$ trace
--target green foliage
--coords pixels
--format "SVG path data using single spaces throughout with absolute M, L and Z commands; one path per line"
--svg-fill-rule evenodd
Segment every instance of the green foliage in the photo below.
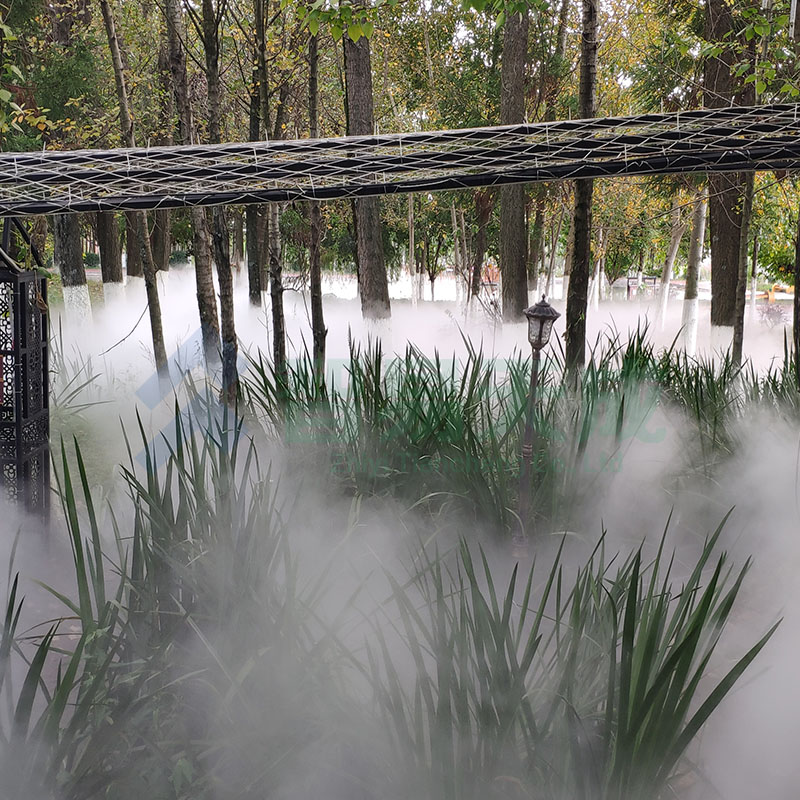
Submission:
M 375 626 L 376 646 L 369 648 L 373 685 L 404 774 L 414 776 L 413 797 L 453 799 L 501 797 L 504 785 L 514 786 L 520 795 L 562 800 L 626 800 L 663 795 L 688 744 L 773 634 L 773 627 L 730 670 L 701 692 L 700 687 L 738 593 L 747 567 L 732 575 L 725 556 L 713 556 L 720 529 L 703 546 L 689 578 L 676 592 L 672 587 L 673 560 L 664 558 L 663 545 L 649 565 L 641 548 L 615 566 L 605 558 L 603 542 L 567 589 L 559 552 L 541 577 L 535 563 L 526 574 L 516 565 L 507 583 L 496 587 L 496 573 L 482 549 L 476 554 L 463 541 L 456 562 L 423 551 L 417 554 L 404 582 L 388 576 L 399 617 L 388 629 L 397 628 L 416 671 L 410 682 L 401 675 L 400 659 L 382 627 Z
M 96 269 L 100 267 L 100 257 L 98 253 L 92 252 L 90 251 L 83 254 L 83 263 L 86 268 Z
M 19 579 L 10 571 L 0 639 L 0 691 L 11 714 L 0 717 L 0 761 L 5 791 L 16 797 L 84 799 L 142 793 L 166 800 L 205 800 L 222 796 L 273 797 L 290 788 L 310 797 L 324 785 L 374 800 L 495 797 L 511 784 L 550 800 L 631 800 L 658 796 L 676 773 L 686 746 L 770 638 L 769 631 L 722 674 L 704 682 L 747 568 L 734 572 L 715 551 L 719 530 L 699 548 L 691 574 L 678 586 L 662 547 L 649 563 L 642 548 L 620 559 L 606 558 L 602 541 L 572 580 L 555 552 L 541 579 L 536 564 L 525 574 L 518 565 L 507 580 L 483 551 L 463 541 L 452 555 L 423 546 L 414 553 L 407 570 L 386 569 L 387 596 L 359 608 L 360 583 L 343 605 L 329 603 L 327 574 L 340 561 L 334 552 L 321 571 L 305 564 L 301 541 L 288 535 L 289 509 L 278 507 L 273 474 L 261 470 L 256 446 L 242 436 L 241 422 L 198 397 L 189 418 L 176 411 L 175 435 L 163 468 L 141 427 L 145 466 L 123 469 L 128 495 L 124 510 L 98 507 L 78 443 L 64 448 L 55 474 L 72 555 L 73 591 L 48 590 L 64 607 L 65 618 L 26 638 L 19 630 L 22 605 Z M 367 611 L 364 644 L 348 645 L 347 628 Z M 55 637 L 68 622 L 77 631 L 72 640 Z M 374 398 L 363 397 L 361 409 L 377 412 Z M 20 665 L 21 684 L 10 679 Z

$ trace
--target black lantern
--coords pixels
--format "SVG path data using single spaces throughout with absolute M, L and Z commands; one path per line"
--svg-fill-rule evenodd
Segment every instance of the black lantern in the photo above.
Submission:
M 535 351 L 541 350 L 548 343 L 554 322 L 561 316 L 548 302 L 543 294 L 541 301 L 523 311 L 528 319 L 528 340 Z
M 50 497 L 48 343 L 47 292 L 46 279 L 33 270 L 18 269 L 8 257 L 0 267 L 0 497 L 45 517 L 48 513 Z

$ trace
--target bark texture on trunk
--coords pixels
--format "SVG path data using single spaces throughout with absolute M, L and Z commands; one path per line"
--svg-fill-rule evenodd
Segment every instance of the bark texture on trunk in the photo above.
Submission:
M 575 186 L 575 200 L 573 220 L 573 245 L 568 286 L 566 332 L 566 363 L 569 368 L 579 368 L 585 364 L 586 352 L 586 326 L 587 296 L 591 257 L 591 229 L 593 180 L 578 180 Z M 580 79 L 580 113 L 582 118 L 594 117 L 595 105 L 597 46 L 597 0 L 583 0 Z
M 354 199 L 353 209 L 356 244 L 359 291 L 363 317 L 374 319 L 387 318 L 391 315 L 387 275 L 383 250 L 382 225 L 380 217 L 380 200 L 376 197 Z M 374 131 L 374 118 L 370 48 L 369 40 L 364 36 L 354 43 L 348 36 L 343 36 L 344 45 L 347 129 L 349 135 L 371 135 Z
M 125 214 L 126 225 L 125 238 L 126 264 L 126 273 L 129 278 L 143 278 L 143 273 L 141 254 L 137 229 L 137 217 L 136 212 L 128 211 Z
M 114 212 L 99 212 L 97 216 L 97 237 L 100 254 L 102 279 L 104 284 L 109 283 L 122 284 L 123 280 L 121 241 L 118 219 Z
M 61 277 L 62 283 L 65 287 L 85 286 L 87 281 L 84 267 L 79 218 L 76 213 L 54 215 L 53 219 L 54 231 L 54 261 Z
M 210 239 L 205 209 L 193 207 L 190 212 L 197 298 L 204 353 L 207 361 L 213 364 L 219 362 L 220 346 L 220 332 L 214 283 Z M 195 125 L 191 107 L 186 66 L 186 56 L 183 43 L 186 38 L 180 0 L 164 0 L 169 52 L 169 62 L 178 116 L 180 141 L 184 144 L 190 144 L 196 141 Z
M 502 308 L 504 320 L 518 322 L 524 320 L 523 311 L 528 306 L 526 256 L 525 187 L 521 184 L 500 187 L 500 264 L 502 280 Z M 523 123 L 525 115 L 525 73 L 527 58 L 528 16 L 527 12 L 511 14 L 504 25 L 501 79 L 500 124 Z
M 741 175 L 734 173 L 709 175 L 709 221 L 712 289 L 711 326 L 734 326 L 736 313 L 736 289 L 738 281 L 742 202 L 744 187 Z M 705 40 L 720 45 L 720 53 L 706 58 L 704 66 L 704 105 L 709 108 L 721 108 L 730 105 L 733 95 L 733 78 L 731 69 L 734 58 L 733 47 L 728 43 L 734 32 L 732 9 L 725 0 L 708 0 L 705 7 Z

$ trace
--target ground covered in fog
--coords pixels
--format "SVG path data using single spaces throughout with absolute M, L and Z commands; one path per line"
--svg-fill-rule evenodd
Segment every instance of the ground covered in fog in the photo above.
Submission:
M 267 373 L 258 370 L 256 352 L 270 348 L 265 312 L 247 306 L 246 287 L 240 287 L 236 309 L 247 395 L 239 456 L 226 478 L 228 422 L 215 413 L 205 419 L 214 443 L 200 461 L 176 432 L 176 400 L 183 424 L 202 424 L 207 407 L 192 403 L 192 389 L 203 385 L 192 274 L 175 269 L 162 286 L 165 332 L 175 386 L 161 387 L 152 372 L 143 287 L 129 286 L 124 301 L 95 310 L 92 322 L 63 319 L 55 354 L 54 435 L 64 437 L 81 535 L 91 540 L 91 515 L 71 437 L 77 437 L 106 557 L 109 596 L 126 547 L 152 579 L 127 600 L 126 649 L 142 644 L 129 631 L 147 630 L 150 643 L 162 642 L 179 689 L 159 678 L 165 721 L 147 732 L 169 753 L 165 776 L 173 796 L 249 796 L 256 786 L 279 798 L 352 797 L 356 782 L 367 797 L 471 797 L 472 790 L 498 797 L 533 797 L 537 779 L 577 797 L 562 775 L 585 771 L 586 786 L 598 779 L 590 763 L 624 764 L 597 748 L 610 734 L 610 723 L 596 718 L 607 668 L 609 621 L 625 603 L 629 558 L 646 539 L 642 562 L 649 565 L 663 536 L 676 603 L 703 552 L 703 542 L 729 514 L 696 591 L 698 598 L 723 550 L 734 573 L 754 557 L 724 635 L 699 686 L 702 697 L 781 615 L 785 621 L 682 759 L 669 787 L 686 800 L 793 798 L 799 776 L 792 748 L 799 734 L 792 665 L 800 617 L 795 577 L 798 565 L 798 398 L 781 375 L 783 330 L 756 317 L 748 321 L 745 349 L 764 378 L 662 356 L 678 335 L 681 302 L 674 302 L 664 326 L 650 322 L 645 343 L 628 345 L 628 334 L 654 316 L 651 299 L 606 302 L 589 318 L 599 363 L 577 400 L 558 386 L 558 343 L 545 381 L 536 530 L 532 549 L 538 561 L 530 596 L 523 597 L 529 562 L 524 559 L 506 619 L 502 605 L 514 566 L 508 540 L 518 455 L 514 412 L 525 398 L 525 326 L 498 324 L 489 306 L 466 312 L 448 277 L 437 280 L 437 302 L 413 301 L 407 281 L 394 286 L 393 320 L 379 329 L 363 325 L 352 278 L 327 279 L 328 368 L 341 399 L 322 412 L 304 393 L 302 357 L 295 363 L 294 406 L 277 422 Z M 481 595 L 472 594 L 467 625 L 448 591 L 465 579 L 489 599 L 489 575 L 499 588 L 496 624 L 523 637 L 534 623 L 518 616 L 531 597 L 542 602 L 548 626 L 560 605 L 546 590 L 547 572 L 561 546 L 564 585 L 583 574 L 588 593 L 577 603 L 584 621 L 562 620 L 564 641 L 574 634 L 577 662 L 555 644 L 526 678 L 542 695 L 569 699 L 570 714 L 561 703 L 540 763 L 531 765 L 489 731 L 459 721 L 459 702 L 479 715 L 480 679 L 497 689 L 517 667 L 503 638 L 498 662 L 480 670 Z M 34 588 L 33 576 L 74 596 L 70 549 L 58 512 L 49 537 L 22 536 L 16 562 L 30 598 L 21 629 L 64 614 L 59 600 Z M 115 630 L 120 621 L 87 622 L 103 605 L 83 597 L 61 632 L 76 643 L 82 631 Z M 291 349 L 300 357 L 310 333 L 304 294 L 286 294 Z M 336 654 L 342 644 L 357 665 L 352 715 L 343 714 Z M 291 548 L 303 591 L 295 607 L 269 588 L 295 574 L 283 555 Z M 490 380 L 476 351 L 494 364 L 495 390 L 451 390 L 465 374 Z M 484 548 L 488 562 L 469 580 L 470 562 L 457 554 L 460 537 Z M 378 340 L 384 350 L 381 368 L 392 377 L 369 401 L 353 390 L 369 391 Z M 156 570 L 164 543 L 175 530 L 190 530 L 198 551 L 176 540 L 177 551 Z M 130 707 L 119 705 L 119 676 L 106 702 L 135 731 L 142 722 Z M 581 572 L 604 531 L 608 573 Z M 476 736 L 484 744 L 470 758 L 474 787 L 457 749 Z M 444 576 L 424 561 L 435 547 L 448 554 Z M 153 477 L 171 456 L 175 489 Z M 383 718 L 357 706 L 370 686 Z M 274 657 L 274 636 L 293 641 L 285 661 Z M 580 662 L 573 686 L 558 686 L 556 676 Z M 294 766 L 286 773 L 262 760 L 267 750 Z M 159 756 L 133 737 L 143 763 L 157 765 Z M 246 550 L 226 550 L 222 531 L 232 530 Z M 124 749 L 104 755 L 125 775 Z M 155 791 L 127 775 L 124 792 Z M 206 749 L 195 747 L 180 727 L 197 729 Z M 191 626 L 180 627 L 180 611 L 194 602 Z M 564 738 L 564 763 L 546 751 Z M 314 587 L 324 572 L 326 586 L 321 606 Z M 587 589 L 605 585 L 612 605 Z M 450 691 L 454 706 L 445 715 L 440 700 Z M 322 730 L 341 730 L 340 748 Z M 425 717 L 430 732 L 408 734 Z M 502 719 L 503 692 L 491 700 Z M 252 464 L 245 463 L 246 443 L 253 441 Z M 528 696 L 532 714 L 549 716 Z M 435 765 L 460 764 L 450 776 Z M 146 608 L 161 621 L 148 628 Z M 82 784 L 64 779 L 74 797 Z M 413 579 L 402 588 L 410 557 Z M 451 690 L 441 688 L 451 664 Z M 92 743 L 100 732 L 81 728 Z M 390 614 L 387 596 L 402 610 Z

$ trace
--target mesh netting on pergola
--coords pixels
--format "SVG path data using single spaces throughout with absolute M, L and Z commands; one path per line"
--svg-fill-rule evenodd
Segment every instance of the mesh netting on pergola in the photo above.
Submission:
M 48 213 L 164 208 L 314 199 L 327 199 L 468 188 L 526 182 L 666 173 L 793 169 L 800 163 L 800 105 L 788 104 L 531 124 L 434 132 L 212 145 L 0 154 L 0 214 L 17 216 Z

